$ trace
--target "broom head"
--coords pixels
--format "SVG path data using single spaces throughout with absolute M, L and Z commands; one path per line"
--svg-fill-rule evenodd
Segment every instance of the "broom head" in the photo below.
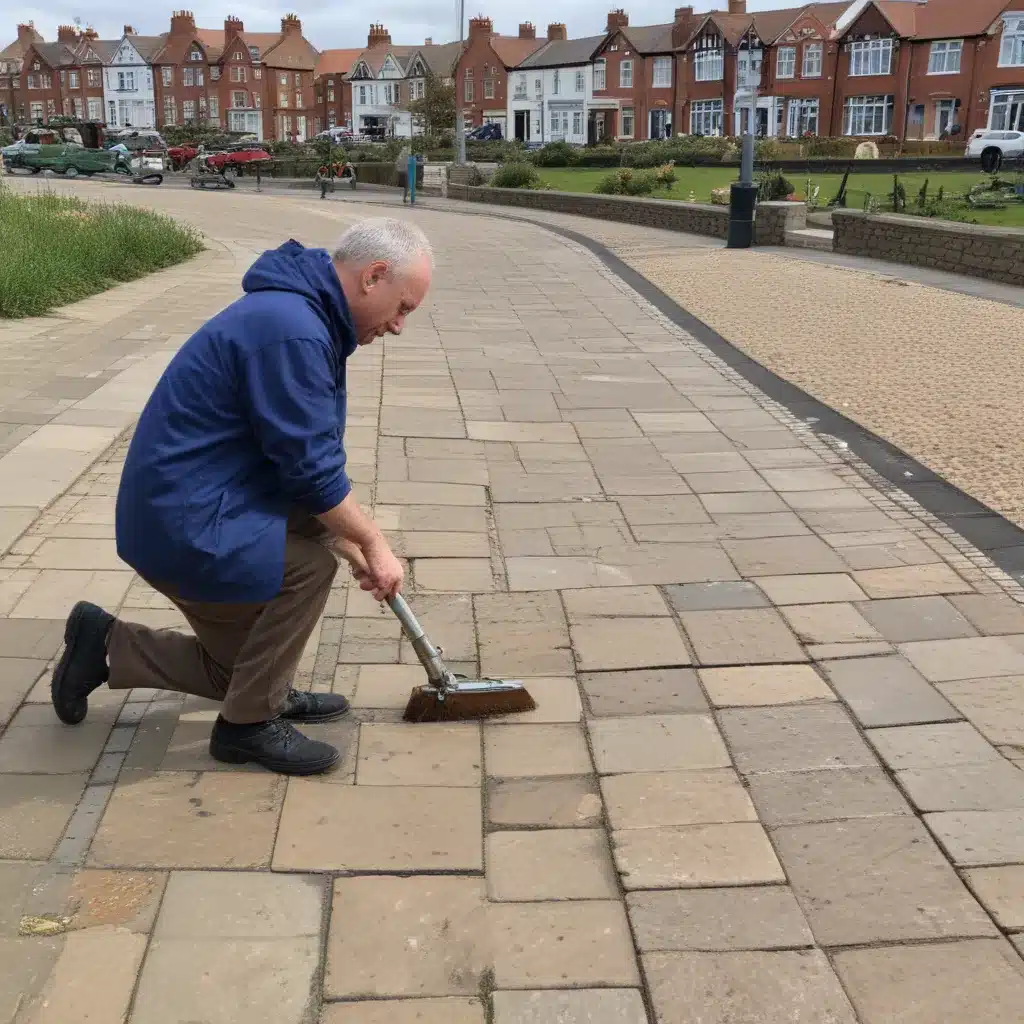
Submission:
M 517 682 L 493 681 L 474 682 L 467 685 L 460 682 L 460 686 L 445 691 L 443 695 L 436 687 L 429 685 L 414 688 L 412 692 L 403 717 L 405 721 L 414 723 L 468 720 L 529 711 L 536 708 L 536 702 L 522 684 Z

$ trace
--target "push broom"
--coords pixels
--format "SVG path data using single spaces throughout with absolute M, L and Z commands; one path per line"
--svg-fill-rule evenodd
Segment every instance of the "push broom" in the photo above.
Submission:
M 537 705 L 520 680 L 469 680 L 450 671 L 442 659 L 442 649 L 433 647 L 403 596 L 397 595 L 388 599 L 388 604 L 398 619 L 427 675 L 428 683 L 413 689 L 403 716 L 406 722 L 424 722 L 472 719 L 533 710 Z

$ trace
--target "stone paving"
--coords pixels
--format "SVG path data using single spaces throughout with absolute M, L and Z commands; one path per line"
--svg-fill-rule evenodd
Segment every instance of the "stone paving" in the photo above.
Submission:
M 351 366 L 348 447 L 357 488 L 410 566 L 409 600 L 459 669 L 526 679 L 540 706 L 515 720 L 406 726 L 399 712 L 421 673 L 395 622 L 341 577 L 300 667 L 300 684 L 347 693 L 356 708 L 350 720 L 309 730 L 344 747 L 342 766 L 326 778 L 289 780 L 214 763 L 205 751 L 214 704 L 155 691 L 97 692 L 83 726 L 61 727 L 48 706 L 48 673 L 71 602 L 88 596 L 133 619 L 177 627 L 179 615 L 115 558 L 112 507 L 129 424 L 158 368 L 194 325 L 233 296 L 252 256 L 290 235 L 322 245 L 370 205 L 267 195 L 207 195 L 167 190 L 130 195 L 203 225 L 211 248 L 200 260 L 45 319 L 0 327 L 9 448 L 0 458 L 1 499 L 12 545 L 0 562 L 0 1017 L 2 1024 L 191 1024 L 484 1024 L 961 1024 L 1024 1019 L 1024 593 L 945 528 L 747 385 L 578 247 L 534 225 L 430 209 L 412 211 L 439 249 L 435 289 L 404 334 L 358 354 Z

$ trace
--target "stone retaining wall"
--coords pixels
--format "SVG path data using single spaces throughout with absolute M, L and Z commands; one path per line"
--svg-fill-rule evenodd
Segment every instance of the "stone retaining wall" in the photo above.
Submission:
M 1024 230 L 964 224 L 896 214 L 868 214 L 860 211 L 836 210 L 832 214 L 835 252 L 922 266 L 1018 285 L 1024 285 Z
M 674 201 L 542 190 L 506 189 L 456 184 L 453 180 L 448 186 L 448 198 L 498 205 L 519 207 L 647 226 L 725 239 L 727 235 L 729 212 L 727 207 Z M 761 245 L 784 245 L 786 231 L 804 227 L 806 222 L 806 209 L 803 203 L 767 202 L 758 205 L 755 223 L 755 243 Z

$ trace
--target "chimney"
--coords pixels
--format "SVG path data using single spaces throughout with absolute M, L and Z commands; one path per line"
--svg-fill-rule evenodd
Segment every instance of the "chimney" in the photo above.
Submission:
M 490 18 L 482 16 L 478 16 L 469 20 L 469 25 L 468 38 L 472 39 L 479 36 L 488 37 L 493 34 L 493 24 Z
M 172 12 L 170 23 L 170 34 L 175 35 L 191 35 L 195 33 L 195 23 L 192 11 L 181 10 Z
M 123 35 L 132 35 L 137 34 L 133 26 L 129 24 L 125 24 L 123 27 Z
M 388 31 L 383 25 L 374 23 L 370 27 L 367 43 L 368 48 L 391 46 L 391 37 Z
M 744 15 L 747 13 L 746 8 L 746 0 L 728 0 L 728 13 L 735 15 Z
M 548 41 L 564 41 L 568 38 L 565 23 L 550 23 L 547 29 L 547 37 Z
M 281 30 L 282 34 L 297 34 L 301 35 L 302 31 L 301 19 L 296 14 L 287 14 L 281 20 Z
M 98 39 L 98 33 L 92 26 L 88 26 L 82 34 L 82 39 L 88 39 L 93 40 Z
M 433 45 L 432 37 L 426 37 L 426 38 L 423 44 L 428 46 Z
M 35 33 L 34 22 L 30 21 L 26 24 L 20 24 L 17 26 L 18 40 L 24 42 L 31 42 L 35 40 Z
M 72 42 L 77 42 L 79 38 L 78 31 L 74 25 L 59 25 L 57 32 L 57 41 L 65 43 Z
M 519 39 L 536 39 L 536 31 L 534 25 L 530 22 L 528 22 L 519 24 Z
M 628 16 L 623 9 L 616 9 L 609 12 L 607 18 L 606 32 L 610 33 L 618 29 L 628 27 L 629 22 Z
M 693 18 L 694 14 L 694 8 L 691 6 L 677 8 L 675 9 L 674 22 L 679 23 L 687 21 Z
M 231 35 L 244 32 L 244 27 L 243 22 L 235 16 L 229 15 L 224 22 L 225 43 Z

